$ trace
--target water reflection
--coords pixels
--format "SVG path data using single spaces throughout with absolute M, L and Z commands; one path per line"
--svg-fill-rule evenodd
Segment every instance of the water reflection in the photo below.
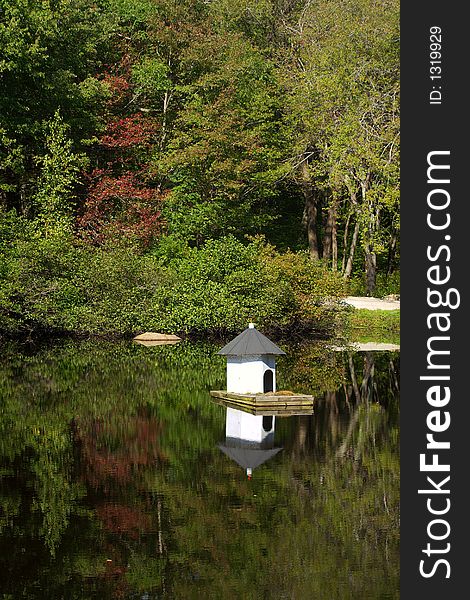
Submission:
M 235 408 L 226 407 L 226 443 L 217 445 L 225 455 L 234 461 L 244 469 L 248 478 L 251 479 L 253 470 L 277 454 L 282 448 L 274 448 L 275 417 L 270 414 L 254 415 Z
M 398 599 L 398 412 L 398 353 L 333 353 L 318 345 L 293 349 L 279 361 L 279 386 L 316 395 L 314 414 L 289 416 L 252 414 L 212 403 L 207 390 L 221 388 L 225 380 L 224 360 L 215 359 L 213 346 L 181 344 L 177 346 L 147 348 L 130 344 L 63 343 L 30 354 L 17 347 L 6 348 L 0 367 L 0 591 L 6 598 L 239 598 Z M 257 464 L 247 451 L 277 452 Z M 255 469 L 253 480 L 247 481 L 246 468 Z M 232 455 L 217 448 L 225 434 L 223 445 Z

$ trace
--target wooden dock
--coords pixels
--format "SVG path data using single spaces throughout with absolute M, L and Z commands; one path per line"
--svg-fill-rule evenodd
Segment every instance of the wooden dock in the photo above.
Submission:
M 314 413 L 313 405 L 308 406 L 280 407 L 258 407 L 239 403 L 215 397 L 213 397 L 213 402 L 226 408 L 231 408 L 243 411 L 253 415 L 262 416 L 290 417 L 293 416 L 306 416 L 313 415 Z
M 224 390 L 219 391 L 210 391 L 211 396 L 218 399 L 223 400 L 232 404 L 250 408 L 276 411 L 271 414 L 278 414 L 277 411 L 284 412 L 289 409 L 313 409 L 314 397 L 310 395 L 298 394 L 263 393 L 255 394 L 251 394 L 247 393 L 243 394 L 228 392 Z

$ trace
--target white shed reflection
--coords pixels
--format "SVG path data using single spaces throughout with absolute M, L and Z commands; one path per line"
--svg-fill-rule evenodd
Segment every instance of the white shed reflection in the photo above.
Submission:
M 274 415 L 255 415 L 230 407 L 226 407 L 226 437 L 225 444 L 219 444 L 219 448 L 246 471 L 247 477 L 251 479 L 253 470 L 277 454 L 283 447 L 274 448 L 274 439 L 275 419 Z

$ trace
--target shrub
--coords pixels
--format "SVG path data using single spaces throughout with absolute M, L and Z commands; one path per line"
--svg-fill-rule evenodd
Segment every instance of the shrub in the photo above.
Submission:
M 240 331 L 252 320 L 266 330 L 309 324 L 323 331 L 330 329 L 335 319 L 331 301 L 342 295 L 342 280 L 322 266 L 313 264 L 306 254 L 289 252 L 281 255 L 260 238 L 243 243 L 232 237 L 209 241 L 201 248 L 193 248 L 169 238 L 164 239 L 154 254 L 142 254 L 132 247 L 123 245 L 104 248 L 94 248 L 78 242 L 66 234 L 43 238 L 32 226 L 12 214 L 0 215 L 0 250 L 2 257 L 0 272 L 0 331 L 12 333 L 40 331 L 103 334 L 115 333 L 128 334 L 146 330 L 169 332 L 219 333 Z
M 257 259 L 257 247 L 253 244 L 245 245 L 231 237 L 218 240 L 211 240 L 201 248 L 187 248 L 176 258 L 167 262 L 166 267 L 168 278 L 155 300 L 154 309 L 154 327 L 164 331 L 219 331 L 239 329 L 251 319 L 255 319 L 263 288 L 263 275 L 260 263 Z
M 279 314 L 279 324 L 285 324 L 295 321 L 316 321 L 319 325 L 327 315 L 331 316 L 331 310 L 335 301 L 344 296 L 344 282 L 338 273 L 331 272 L 324 264 L 311 261 L 305 251 L 296 253 L 289 251 L 282 254 L 275 252 L 271 246 L 264 246 L 261 256 L 269 282 L 266 287 L 267 301 L 277 299 Z M 289 304 L 286 306 L 286 293 L 289 298 Z
M 2 232 L 0 282 L 0 331 L 15 333 L 39 330 L 46 331 L 67 331 L 81 333 L 128 333 L 144 328 L 151 317 L 152 301 L 160 282 L 160 271 L 155 258 L 138 254 L 130 248 L 95 249 L 74 242 L 73 238 L 67 236 L 41 237 L 29 226 L 10 214 L 0 218 L 0 234 Z
M 396 271 L 389 275 L 382 273 L 377 273 L 376 284 L 376 288 L 374 294 L 375 297 L 382 298 L 391 294 L 400 294 L 400 275 L 399 271 Z M 357 276 L 349 280 L 348 285 L 349 294 L 356 296 L 367 296 L 366 287 L 365 276 Z
M 166 242 L 166 252 L 160 252 L 160 260 L 167 270 L 168 278 L 155 301 L 155 317 L 153 323 L 156 328 L 163 331 L 197 332 L 212 331 L 237 331 L 244 328 L 250 320 L 264 327 L 288 326 L 300 322 L 315 322 L 324 329 L 326 313 L 331 317 L 330 299 L 336 299 L 343 294 L 343 284 L 340 277 L 329 272 L 323 267 L 312 264 L 305 253 L 297 254 L 290 252 L 281 255 L 260 239 L 253 240 L 247 245 L 230 236 L 217 240 L 208 241 L 202 248 L 180 248 L 176 259 L 173 244 Z

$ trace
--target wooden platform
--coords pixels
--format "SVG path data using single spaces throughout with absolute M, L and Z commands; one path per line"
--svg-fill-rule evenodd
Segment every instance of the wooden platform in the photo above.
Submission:
M 249 393 L 241 394 L 233 393 L 222 390 L 220 391 L 210 391 L 211 396 L 237 405 L 259 409 L 271 409 L 276 410 L 283 409 L 306 408 L 313 407 L 314 397 L 310 395 L 298 394 L 287 395 L 275 394 L 247 394 Z
M 213 397 L 213 402 L 226 408 L 231 408 L 252 414 L 252 415 L 263 416 L 289 417 L 294 416 L 306 416 L 313 415 L 314 413 L 313 405 L 307 406 L 292 406 L 287 407 L 283 406 L 269 407 L 258 407 L 246 404 L 239 403 L 229 400 Z

